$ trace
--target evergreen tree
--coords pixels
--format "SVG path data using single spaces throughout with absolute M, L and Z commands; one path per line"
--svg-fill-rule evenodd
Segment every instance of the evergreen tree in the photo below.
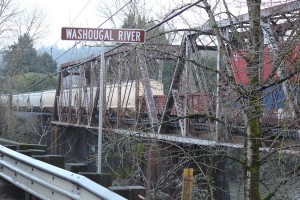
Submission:
M 36 66 L 34 72 L 43 73 L 47 72 L 48 73 L 52 73 L 56 71 L 57 67 L 57 62 L 47 53 L 45 52 L 40 55 L 37 55 L 35 66 Z
M 45 90 L 54 89 L 56 88 L 57 78 L 56 76 L 51 77 L 46 79 L 39 84 L 35 85 L 37 82 L 45 78 L 45 75 L 40 73 L 36 73 L 30 72 L 21 75 L 17 75 L 14 80 L 14 86 L 13 91 L 15 92 L 19 92 L 25 90 L 23 89 L 31 88 L 26 91 L 26 92 L 41 91 Z
M 4 73 L 9 76 L 13 76 L 30 71 L 33 65 L 34 67 L 35 60 L 37 53 L 33 46 L 33 41 L 30 37 L 30 36 L 26 34 L 18 38 L 18 42 L 13 44 L 14 45 L 9 46 L 8 50 L 4 52 L 3 60 L 4 62 Z
M 56 71 L 57 64 L 48 53 L 44 53 L 40 55 L 38 55 L 37 51 L 34 47 L 32 38 L 28 34 L 24 34 L 18 38 L 18 41 L 9 47 L 4 53 L 3 59 L 4 63 L 4 69 L 3 71 L 5 75 L 10 76 L 15 76 L 21 74 L 30 72 L 41 73 L 51 73 Z

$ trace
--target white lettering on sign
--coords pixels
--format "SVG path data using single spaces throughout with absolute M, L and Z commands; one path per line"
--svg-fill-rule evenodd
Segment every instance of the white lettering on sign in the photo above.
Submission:
M 86 29 L 66 29 L 66 39 L 71 40 L 109 40 L 113 41 L 114 39 L 112 36 L 112 31 L 110 30 L 91 29 L 90 30 Z
M 118 33 L 118 40 L 121 41 L 128 42 L 126 41 L 131 41 L 135 42 L 136 41 L 140 41 L 140 32 L 138 31 L 132 31 L 120 30 Z
M 62 30 L 61 34 L 61 38 L 64 40 L 75 40 L 96 41 L 111 41 L 115 42 L 132 43 L 144 43 L 145 41 L 145 30 L 133 29 L 113 29 L 91 28 L 79 28 L 67 27 L 63 27 Z

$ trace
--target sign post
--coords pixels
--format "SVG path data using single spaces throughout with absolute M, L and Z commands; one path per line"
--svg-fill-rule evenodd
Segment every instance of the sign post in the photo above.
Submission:
M 121 43 L 145 43 L 145 30 L 137 29 L 112 29 L 90 28 L 81 28 L 67 27 L 63 27 L 61 31 L 61 39 L 64 40 L 88 41 L 101 41 L 100 73 L 99 76 L 99 89 L 100 87 L 99 96 L 99 113 L 98 120 L 99 124 L 98 133 L 98 144 L 97 169 L 97 173 L 101 174 L 101 170 L 102 162 L 101 164 L 102 156 L 102 138 L 103 120 L 102 116 L 103 110 L 103 102 L 104 100 L 103 87 L 105 76 L 105 58 L 104 56 L 105 52 L 104 45 L 104 41 L 116 42 Z
M 99 90 L 100 88 L 99 95 L 99 106 L 98 111 L 99 109 L 98 122 L 98 154 L 97 158 L 98 162 L 97 167 L 97 173 L 101 174 L 100 173 L 102 172 L 101 168 L 102 164 L 102 141 L 103 135 L 102 137 L 103 121 L 103 114 L 102 116 L 103 110 L 103 105 L 104 97 L 103 90 L 104 76 L 105 62 L 104 51 L 105 53 L 104 46 L 104 42 L 102 39 L 101 46 L 101 53 L 100 64 L 99 83 Z

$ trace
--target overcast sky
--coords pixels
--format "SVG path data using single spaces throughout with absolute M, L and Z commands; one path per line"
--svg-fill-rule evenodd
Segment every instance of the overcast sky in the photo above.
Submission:
M 36 6 L 44 11 L 47 16 L 47 20 L 49 25 L 49 31 L 46 39 L 40 41 L 43 45 L 52 46 L 55 44 L 59 47 L 64 47 L 71 46 L 75 43 L 72 41 L 63 41 L 60 39 L 61 35 L 61 28 L 69 26 L 76 27 L 98 27 L 101 22 L 96 7 L 100 0 L 22 0 L 21 3 L 23 4 L 22 7 L 27 8 L 30 6 Z
M 40 41 L 38 46 L 52 46 L 56 45 L 61 48 L 67 48 L 73 46 L 75 42 L 73 41 L 61 41 L 61 28 L 70 26 L 73 27 L 90 27 L 96 28 L 107 18 L 104 18 L 105 14 L 99 12 L 99 5 L 109 5 L 112 13 L 113 13 L 124 5 L 116 5 L 108 2 L 117 2 L 114 0 L 16 0 L 21 2 L 21 7 L 27 9 L 31 7 L 39 7 L 47 15 L 47 19 L 49 26 L 49 31 L 45 39 Z M 195 0 L 136 0 L 142 5 L 147 17 L 154 20 L 160 21 L 164 18 L 166 13 L 170 13 L 171 10 L 184 3 L 193 2 L 197 1 Z M 182 20 L 181 24 L 190 27 L 198 26 L 204 23 L 207 15 L 204 10 L 194 7 L 194 12 L 189 14 L 187 12 L 175 18 L 172 23 L 176 25 L 177 28 L 186 28 L 179 25 L 181 20 Z M 107 23 L 100 27 L 105 28 L 116 28 L 111 24 Z M 234 5 L 235 9 L 241 5 Z M 119 28 L 121 24 L 117 24 L 117 28 Z M 194 20 L 195 24 L 190 23 Z M 237 2 L 234 0 L 228 0 L 230 1 Z M 140 8 L 139 12 L 143 12 Z M 185 18 L 181 16 L 186 15 Z M 123 19 L 120 17 L 119 21 Z
M 46 13 L 49 26 L 49 32 L 45 40 L 39 41 L 41 45 L 51 46 L 55 45 L 66 48 L 74 45 L 75 41 L 62 41 L 60 38 L 61 28 L 70 26 L 75 27 L 92 27 L 97 28 L 102 22 L 107 19 L 103 17 L 109 14 L 100 13 L 99 9 L 99 5 L 104 7 L 105 4 L 109 6 L 111 10 L 111 14 L 123 6 L 123 4 L 115 5 L 108 2 L 115 2 L 115 0 L 19 0 L 21 3 L 21 7 L 26 8 L 31 7 L 29 6 L 41 8 Z M 182 4 L 181 0 L 168 0 L 163 1 L 159 0 L 138 0 L 142 5 L 147 18 L 159 21 L 164 17 L 164 13 L 166 14 L 177 6 L 174 2 L 178 1 L 180 6 Z M 119 28 L 121 24 L 114 24 L 118 27 L 113 27 L 113 24 L 107 23 L 100 27 L 105 28 Z M 123 19 L 118 17 L 119 22 Z M 194 0 L 186 0 L 189 1 L 196 1 Z M 139 12 L 143 12 L 143 11 L 139 10 Z M 125 0 L 122 2 L 126 2 Z

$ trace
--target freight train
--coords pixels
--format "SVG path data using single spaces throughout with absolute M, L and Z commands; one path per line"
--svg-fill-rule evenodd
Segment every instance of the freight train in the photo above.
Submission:
M 90 88 L 88 86 L 85 91 L 82 88 L 76 87 L 70 89 L 65 89 L 61 91 L 59 97 L 56 97 L 56 90 L 50 90 L 39 92 L 24 93 L 12 95 L 12 106 L 15 111 L 22 112 L 40 112 L 51 113 L 53 110 L 55 99 L 65 110 L 70 107 L 71 107 L 74 112 L 78 112 L 78 108 L 82 109 L 84 114 L 86 112 L 89 106 L 95 99 L 97 87 Z M 118 92 L 121 91 L 121 106 L 124 111 L 133 113 L 136 112 L 147 113 L 147 109 L 144 96 L 144 87 L 141 82 L 139 86 L 138 99 L 135 98 L 136 90 L 136 85 L 134 80 L 133 82 L 122 83 L 120 90 L 118 88 L 117 84 L 108 84 L 106 87 L 106 100 L 107 110 L 115 114 L 118 107 Z M 187 106 L 188 112 L 194 114 L 206 112 L 207 104 L 212 104 L 212 99 L 207 94 L 193 93 L 188 95 L 189 102 Z M 151 89 L 155 105 L 157 115 L 161 115 L 163 111 L 167 97 L 167 96 L 163 94 L 163 84 L 154 80 L 150 80 Z M 9 95 L 1 95 L 0 100 L 2 105 L 8 105 Z M 170 114 L 176 115 L 177 112 L 174 106 Z M 182 106 L 183 105 L 184 94 L 179 96 Z M 138 108 L 136 108 L 136 101 L 138 101 Z
M 12 106 L 16 111 L 33 112 L 52 112 L 54 105 L 55 99 L 64 107 L 70 106 L 76 110 L 79 106 L 83 108 L 87 107 L 87 102 L 91 102 L 95 99 L 97 87 L 91 88 L 87 86 L 86 90 L 78 87 L 74 87 L 70 89 L 65 89 L 61 91 L 56 99 L 56 90 L 50 90 L 39 92 L 22 93 L 18 94 L 12 95 Z M 130 83 L 121 83 L 121 100 L 125 106 L 122 106 L 132 110 L 135 108 L 135 92 L 136 94 L 135 81 Z M 118 88 L 117 84 L 108 84 L 106 87 L 106 97 L 107 103 L 109 108 L 113 109 L 117 109 L 118 97 Z M 163 85 L 155 80 L 151 80 L 150 82 L 153 95 L 163 95 Z M 0 98 L 2 104 L 7 104 L 9 100 L 9 95 L 1 95 Z M 143 95 L 144 92 L 142 83 L 140 83 L 139 95 Z M 79 99 L 81 99 L 81 106 L 80 104 Z

